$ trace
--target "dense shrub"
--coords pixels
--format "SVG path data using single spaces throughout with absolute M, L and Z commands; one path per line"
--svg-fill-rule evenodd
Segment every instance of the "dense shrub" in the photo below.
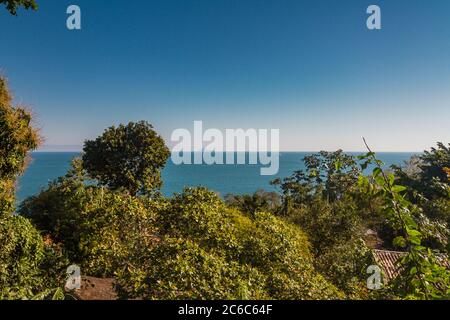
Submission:
M 369 296 L 369 292 L 366 286 L 366 281 L 368 276 L 367 271 L 368 266 L 376 264 L 372 252 L 361 238 L 353 238 L 348 241 L 339 243 L 327 248 L 323 248 L 321 254 L 316 256 L 314 260 L 314 264 L 316 268 L 322 275 L 345 293 L 349 299 L 364 299 Z
M 162 244 L 153 250 L 144 251 L 143 259 L 146 263 L 132 265 L 119 275 L 119 292 L 124 297 L 139 297 L 147 299 L 262 299 L 268 297 L 264 290 L 262 281 L 263 277 L 256 269 L 241 265 L 236 262 L 230 262 L 219 255 L 206 251 L 197 244 L 191 241 L 166 238 Z
M 43 279 L 40 275 L 39 268 L 44 256 L 44 242 L 40 235 L 27 220 L 21 217 L 10 217 L 9 219 L 0 219 L 0 298 L 4 299 L 30 297 L 35 293 L 36 288 L 41 288 L 43 284 Z
M 82 212 L 80 216 L 81 221 L 80 230 L 79 249 L 81 254 L 83 270 L 91 275 L 106 276 L 113 276 L 117 270 L 124 267 L 129 261 L 130 257 L 134 255 L 134 252 L 141 252 L 142 248 L 153 248 L 159 241 L 157 234 L 157 230 L 154 225 L 154 212 L 143 205 L 141 201 L 132 197 L 111 193 L 106 193 L 103 197 L 102 202 Z
M 312 244 L 313 259 L 316 269 L 339 288 L 345 292 L 351 297 L 366 293 L 365 287 L 366 269 L 373 261 L 371 253 L 361 238 L 363 233 L 363 228 L 357 206 L 349 199 L 343 199 L 331 203 L 319 197 L 307 205 L 295 210 L 289 217 L 291 221 L 302 228 L 307 233 Z
M 15 195 L 14 181 L 12 180 L 0 179 L 0 217 L 4 217 L 9 215 L 14 209 Z
M 450 165 L 450 145 L 446 145 L 442 143 L 438 143 L 436 147 L 413 158 L 402 166 L 392 166 L 396 176 L 396 183 L 406 187 L 405 194 L 406 199 L 415 205 L 414 216 L 416 221 L 420 226 L 423 238 L 422 241 L 431 248 L 450 253 L 450 182 L 448 169 Z
M 305 233 L 296 226 L 289 223 L 268 213 L 258 213 L 246 223 L 242 223 L 244 218 L 238 218 L 239 224 L 239 234 L 238 238 L 240 243 L 239 260 L 244 263 L 259 269 L 266 277 L 266 289 L 270 296 L 276 299 L 334 299 L 343 297 L 339 291 L 319 274 L 314 267 L 312 253 L 310 252 L 311 246 Z
M 27 219 L 19 216 L 4 218 L 0 218 L 0 299 L 16 299 L 31 298 L 47 289 L 51 289 L 56 288 L 61 285 L 64 278 L 64 271 L 67 266 L 67 261 L 59 248 L 55 247 L 48 243 L 45 243 L 39 233 L 31 224 Z
M 363 298 L 367 297 L 366 282 L 367 276 L 365 272 L 368 266 L 373 263 L 371 252 L 361 239 L 366 229 L 375 225 L 384 224 L 385 219 L 381 217 L 381 204 L 360 190 L 358 183 L 358 177 L 363 173 L 355 158 L 340 151 L 334 152 L 321 152 L 304 158 L 306 169 L 295 172 L 291 177 L 280 180 L 275 180 L 272 184 L 279 185 L 282 197 L 284 217 L 305 231 L 312 245 L 313 263 L 315 269 L 346 294 L 347 298 Z
M 386 172 L 382 167 L 383 163 L 379 160 L 366 144 L 369 153 L 358 157 L 364 161 L 363 166 L 371 164 L 375 166 L 371 176 L 360 176 L 359 185 L 371 185 L 371 195 L 380 199 L 383 203 L 383 213 L 395 231 L 401 234 L 393 240 L 396 244 L 405 249 L 405 255 L 400 259 L 398 267 L 401 271 L 400 275 L 396 277 L 389 287 L 398 297 L 409 299 L 447 299 L 449 295 L 450 271 L 446 266 L 445 260 L 449 258 L 433 250 L 427 244 L 427 237 L 434 226 L 423 214 L 420 206 L 413 203 L 408 199 L 408 188 L 397 183 L 395 175 L 390 172 Z
M 29 112 L 23 108 L 12 106 L 12 98 L 7 86 L 6 80 L 0 77 L 0 216 L 10 214 L 13 210 L 14 202 L 15 182 L 18 176 L 24 171 L 27 159 L 27 153 L 31 150 L 36 148 L 39 142 L 38 132 L 31 126 L 31 116 Z
M 277 214 L 279 213 L 281 204 L 281 198 L 277 192 L 268 192 L 263 190 L 259 190 L 252 194 L 237 195 L 229 194 L 225 196 L 225 202 L 228 206 L 238 208 L 241 212 L 245 212 L 252 215 L 262 211 Z
M 13 299 L 32 298 L 37 294 L 60 285 L 64 275 L 62 266 L 66 261 L 63 254 L 58 248 L 46 243 L 40 234 L 28 220 L 22 217 L 13 215 L 15 200 L 14 196 L 16 179 L 24 170 L 26 165 L 28 152 L 37 147 L 39 140 L 37 132 L 31 124 L 31 115 L 23 108 L 12 106 L 12 99 L 7 87 L 6 81 L 0 77 L 0 299 Z M 49 268 L 50 263 L 54 265 Z
M 304 233 L 296 227 L 268 213 L 258 213 L 252 216 L 247 216 L 234 209 L 227 208 L 221 199 L 214 193 L 202 188 L 186 189 L 184 193 L 174 196 L 166 208 L 161 211 L 157 220 L 160 227 L 161 244 L 154 248 L 146 248 L 141 252 L 135 254 L 140 260 L 119 272 L 118 283 L 122 297 L 170 298 L 231 299 L 253 298 L 296 299 L 325 299 L 342 297 L 337 289 L 317 273 L 312 264 L 308 240 Z M 283 293 L 289 291 L 288 295 Z
M 287 271 L 295 268 L 297 263 L 303 263 L 307 266 L 311 261 L 310 244 L 306 236 L 297 226 L 291 225 L 268 213 L 257 213 L 254 218 L 248 218 L 248 223 L 242 223 L 245 217 L 236 220 L 243 224 L 236 226 L 239 230 L 239 241 L 241 249 L 239 253 L 240 259 L 243 263 L 247 263 L 260 268 L 265 268 L 272 271 Z M 236 211 L 235 215 L 240 215 Z
M 208 248 L 220 248 L 221 250 L 232 251 L 236 250 L 237 246 L 237 240 L 235 234 L 235 227 L 231 218 L 231 211 L 227 209 L 222 200 L 214 193 L 202 188 L 187 189 L 181 194 L 176 194 L 170 201 L 170 203 L 158 217 L 158 223 L 160 226 L 162 234 L 175 238 L 182 238 L 189 239 L 198 243 L 203 247 Z
M 290 219 L 308 233 L 313 246 L 314 252 L 320 255 L 323 249 L 331 247 L 338 244 L 347 242 L 356 235 L 361 235 L 362 233 L 360 220 L 356 211 L 351 202 L 346 202 L 342 201 L 331 203 L 320 198 L 317 198 L 308 205 L 295 211 L 290 217 Z
M 154 207 L 158 206 L 158 200 L 150 200 L 132 196 L 127 193 L 111 191 L 102 187 L 90 186 L 83 183 L 82 177 L 75 168 L 66 176 L 50 184 L 48 188 L 37 195 L 26 200 L 20 208 L 20 213 L 34 222 L 44 234 L 49 235 L 54 241 L 62 243 L 72 262 L 79 263 L 85 274 L 100 276 L 112 276 L 127 260 L 135 246 L 153 246 L 156 236 Z

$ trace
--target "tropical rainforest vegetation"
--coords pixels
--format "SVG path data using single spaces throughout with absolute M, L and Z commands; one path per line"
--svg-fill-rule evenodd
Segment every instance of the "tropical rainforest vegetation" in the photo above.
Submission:
M 341 151 L 316 153 L 305 158 L 306 169 L 295 172 L 289 177 L 272 181 L 278 192 L 259 191 L 250 195 L 225 195 L 223 199 L 215 193 L 204 188 L 189 188 L 171 197 L 164 197 L 159 191 L 162 185 L 161 172 L 170 154 L 162 139 L 148 122 L 143 121 L 109 128 L 97 139 L 85 142 L 82 156 L 74 160 L 67 174 L 50 183 L 46 189 L 16 206 L 15 193 L 17 179 L 26 169 L 30 152 L 38 147 L 41 139 L 28 109 L 13 104 L 6 80 L 0 77 L 0 299 L 63 299 L 67 296 L 64 291 L 67 267 L 72 264 L 80 265 L 83 275 L 114 278 L 116 290 L 120 299 L 446 299 L 450 298 L 450 273 L 448 266 L 450 228 L 450 145 L 441 143 L 403 165 L 386 169 L 366 143 L 368 152 L 356 158 Z M 376 263 L 370 243 L 365 236 L 369 230 L 377 234 L 382 248 L 405 252 L 399 263 L 400 274 L 380 290 L 369 290 L 367 286 L 367 267 Z M 37 9 L 35 0 L 0 0 L 12 15 L 17 15 L 18 8 Z
M 162 138 L 145 121 L 109 128 L 97 139 L 85 142 L 82 156 L 74 160 L 67 174 L 52 182 L 38 194 L 27 199 L 16 209 L 14 196 L 17 177 L 25 170 L 29 152 L 39 146 L 40 138 L 29 111 L 13 104 L 6 82 L 2 77 L 0 81 L 0 299 L 38 299 L 63 298 L 67 265 L 78 264 L 84 275 L 113 278 L 118 296 L 123 299 L 444 299 L 450 298 L 450 273 L 445 264 L 449 253 L 450 195 L 450 145 L 440 144 L 405 164 L 386 169 L 369 147 L 367 153 L 356 158 L 341 151 L 314 154 L 305 158 L 306 169 L 295 172 L 289 177 L 272 181 L 278 192 L 259 191 L 251 195 L 227 195 L 223 198 L 204 188 L 189 188 L 171 197 L 165 197 L 159 192 L 162 182 L 160 172 L 170 155 Z M 383 248 L 406 252 L 400 263 L 401 271 L 399 276 L 379 290 L 367 290 L 367 267 L 375 263 L 372 251 L 365 240 L 367 229 L 378 233 Z

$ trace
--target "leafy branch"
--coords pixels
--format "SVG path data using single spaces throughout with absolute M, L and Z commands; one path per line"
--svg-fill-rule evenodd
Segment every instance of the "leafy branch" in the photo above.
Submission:
M 383 162 L 376 158 L 375 154 L 368 145 L 365 139 L 363 139 L 368 152 L 358 158 L 366 161 L 360 165 L 364 171 L 370 164 L 375 166 L 372 172 L 371 181 L 365 176 L 361 175 L 360 180 L 360 185 L 367 185 L 371 183 L 375 185 L 377 191 L 375 196 L 381 197 L 384 201 L 384 210 L 388 219 L 398 228 L 400 229 L 403 235 L 394 239 L 395 243 L 407 249 L 407 253 L 400 263 L 402 274 L 396 280 L 398 287 L 403 287 L 403 293 L 409 298 L 413 298 L 418 296 L 426 299 L 437 298 L 444 298 L 449 296 L 449 271 L 441 265 L 442 261 L 434 253 L 431 249 L 422 246 L 422 234 L 419 227 L 414 218 L 414 212 L 419 210 L 401 194 L 408 189 L 404 186 L 396 184 L 396 179 L 393 173 L 386 173 L 383 169 Z

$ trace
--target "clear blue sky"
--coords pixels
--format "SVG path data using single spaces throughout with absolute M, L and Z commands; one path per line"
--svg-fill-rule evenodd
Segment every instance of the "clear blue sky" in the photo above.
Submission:
M 255 0 L 165 0 L 153 1 L 131 0 L 125 1 L 103 0 L 39 0 L 39 12 L 20 11 L 18 17 L 9 16 L 2 7 L 0 13 L 0 72 L 8 77 L 17 102 L 32 107 L 48 145 L 81 145 L 85 139 L 97 137 L 108 125 L 143 119 L 150 121 L 167 141 L 175 128 L 193 128 L 193 120 L 203 120 L 206 127 L 225 128 L 280 128 L 282 150 L 331 150 L 339 148 L 350 151 L 363 150 L 361 137 L 365 136 L 377 151 L 419 151 L 431 146 L 437 141 L 450 142 L 450 0 L 345 1 Z M 377 3 L 382 9 L 382 31 L 369 31 L 366 27 L 366 7 Z M 77 3 L 82 9 L 82 31 L 66 30 L 66 7 Z

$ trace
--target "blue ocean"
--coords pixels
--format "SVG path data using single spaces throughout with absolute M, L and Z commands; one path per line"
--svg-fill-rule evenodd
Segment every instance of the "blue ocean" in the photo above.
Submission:
M 204 186 L 223 195 L 231 193 L 237 194 L 252 193 L 260 189 L 273 190 L 270 181 L 276 178 L 283 178 L 291 175 L 294 171 L 304 168 L 303 158 L 312 153 L 302 152 L 282 152 L 279 157 L 279 173 L 274 176 L 260 176 L 261 165 L 176 165 L 169 160 L 163 172 L 163 178 L 164 184 L 162 190 L 164 194 L 169 196 L 176 192 L 181 192 L 184 187 Z M 49 182 L 66 173 L 70 166 L 71 160 L 80 155 L 79 153 L 59 152 L 36 152 L 31 154 L 32 160 L 26 171 L 20 179 L 17 197 L 19 202 L 35 194 L 47 186 Z M 414 153 L 378 153 L 377 157 L 384 162 L 387 167 L 393 164 L 402 164 L 411 157 Z

